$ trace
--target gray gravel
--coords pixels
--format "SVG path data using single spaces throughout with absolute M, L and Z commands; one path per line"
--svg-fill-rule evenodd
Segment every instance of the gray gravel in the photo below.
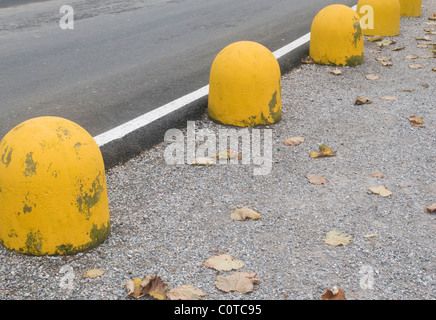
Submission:
M 28 257 L 0 247 L 0 299 L 129 299 L 124 283 L 131 278 L 159 275 L 172 288 L 185 284 L 192 284 L 207 293 L 206 299 L 226 299 L 319 300 L 326 289 L 336 286 L 342 289 L 349 300 L 436 299 L 436 215 L 427 213 L 426 207 L 436 202 L 436 132 L 435 59 L 405 60 L 406 55 L 430 55 L 426 48 L 417 48 L 417 37 L 424 36 L 427 19 L 436 9 L 435 0 L 424 0 L 423 18 L 402 18 L 400 36 L 394 38 L 398 42 L 375 54 L 376 43 L 365 42 L 365 64 L 354 68 L 342 67 L 340 77 L 329 73 L 331 66 L 303 65 L 282 76 L 283 120 L 269 129 L 273 130 L 273 167 L 270 175 L 254 176 L 252 165 L 218 165 L 207 167 L 187 165 L 166 165 L 163 155 L 168 143 L 164 142 L 125 164 L 107 173 L 112 229 L 109 239 L 93 250 L 67 257 Z M 250 294 L 222 293 L 213 285 L 217 272 L 200 265 L 208 258 L 219 253 L 227 253 L 243 261 L 246 265 L 240 271 L 255 272 L 261 281 Z M 229 219 L 233 208 L 248 206 L 262 214 L 262 220 L 238 222 Z M 343 231 L 353 236 L 353 242 L 347 246 L 335 247 L 324 243 L 325 234 L 331 230 Z M 326 144 L 338 153 L 335 158 L 311 159 L 308 154 L 322 144 Z M 389 199 L 371 194 L 368 188 L 384 184 L 393 194 Z M 307 173 L 324 175 L 329 181 L 324 185 L 311 185 L 306 178 Z M 85 271 L 93 268 L 103 269 L 106 274 L 96 279 L 81 278 Z M 295 136 L 305 136 L 305 143 L 295 147 L 284 146 L 283 140 Z M 208 128 L 216 131 L 222 127 L 205 118 L 196 124 L 197 129 Z M 425 128 L 412 127 L 407 118 L 413 114 L 424 118 Z M 374 59 L 380 56 L 392 57 L 393 67 L 383 67 Z M 358 95 L 373 99 L 373 104 L 356 106 L 354 102 Z M 380 75 L 380 80 L 370 81 L 364 76 L 373 73 Z M 380 96 L 397 96 L 398 101 L 382 101 Z M 408 67 L 412 63 L 424 64 L 424 68 L 415 70 Z M 372 172 L 384 172 L 385 179 L 371 177 Z M 405 50 L 394 52 L 389 49 L 405 45 Z M 369 279 L 372 287 L 364 286 L 363 279 Z M 62 273 L 64 266 L 71 268 L 69 273 Z M 374 233 L 377 238 L 364 238 Z

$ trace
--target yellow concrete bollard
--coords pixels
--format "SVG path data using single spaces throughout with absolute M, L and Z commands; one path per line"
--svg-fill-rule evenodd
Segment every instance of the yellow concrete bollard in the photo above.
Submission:
M 401 13 L 399 0 L 359 0 L 358 2 L 356 11 L 362 18 L 361 24 L 364 35 L 368 35 L 372 36 L 376 35 L 385 36 L 398 36 L 400 29 L 400 25 Z
M 400 0 L 401 14 L 402 16 L 409 17 L 419 17 L 421 16 L 422 4 L 422 0 Z
M 60 255 L 73 254 L 96 246 L 104 241 L 110 234 L 110 221 L 104 164 L 100 150 L 93 138 L 80 126 L 66 119 L 55 117 L 38 117 L 24 122 L 12 129 L 0 142 L 0 243 L 9 249 L 29 255 Z
M 281 118 L 281 71 L 277 60 L 271 52 L 264 46 L 255 42 L 247 41 L 240 41 L 225 47 L 216 57 L 211 67 L 209 88 L 208 107 L 208 114 L 211 119 L 219 123 L 241 127 L 253 127 L 259 125 L 267 125 L 277 123 Z
M 352 9 L 344 5 L 336 4 L 325 7 L 317 14 L 312 22 L 309 55 L 317 64 L 344 66 L 355 66 L 361 64 L 364 59 L 364 44 L 362 31 L 359 23 L 360 19 L 359 15 Z

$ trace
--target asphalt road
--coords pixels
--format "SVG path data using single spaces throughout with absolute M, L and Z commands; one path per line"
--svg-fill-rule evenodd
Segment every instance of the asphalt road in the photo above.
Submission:
M 18 1 L 0 0 L 0 138 L 22 121 L 38 116 L 51 115 L 67 118 L 83 126 L 91 135 L 95 136 L 193 91 L 207 84 L 211 65 L 217 53 L 230 43 L 241 40 L 257 41 L 274 51 L 300 37 L 308 32 L 313 18 L 319 10 L 330 4 L 339 3 L 354 5 L 356 1 L 284 0 L 200 0 L 96 1 L 74 0 L 68 2 L 74 9 L 74 30 L 62 30 L 58 24 L 62 14 L 58 11 L 65 1 Z

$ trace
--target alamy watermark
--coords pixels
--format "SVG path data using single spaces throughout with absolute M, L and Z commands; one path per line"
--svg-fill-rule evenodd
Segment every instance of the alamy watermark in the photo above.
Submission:
M 253 165 L 253 175 L 268 175 L 272 169 L 272 129 L 244 128 L 240 129 L 226 128 L 219 129 L 217 133 L 208 128 L 196 129 L 194 121 L 188 121 L 187 126 L 186 137 L 182 130 L 176 129 L 171 129 L 167 131 L 164 138 L 166 142 L 170 143 L 166 148 L 164 154 L 165 161 L 168 165 L 185 164 L 195 164 L 197 159 L 201 157 L 205 157 L 220 165 Z M 217 154 L 226 154 L 229 149 L 240 154 L 240 157 L 217 157 Z
M 60 27 L 62 30 L 73 29 L 74 29 L 74 10 L 72 6 L 68 5 L 63 5 L 60 9 L 60 13 L 63 14 L 59 22 Z

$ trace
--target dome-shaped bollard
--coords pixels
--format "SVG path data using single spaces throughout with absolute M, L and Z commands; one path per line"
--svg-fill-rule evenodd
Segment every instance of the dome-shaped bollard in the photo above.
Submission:
M 208 104 L 208 114 L 211 119 L 219 123 L 241 127 L 253 127 L 259 125 L 268 125 L 276 123 L 281 120 L 281 71 L 277 60 L 271 52 L 264 46 L 255 42 L 247 41 L 240 41 L 225 47 L 216 57 L 212 65 L 210 73 Z
M 309 55 L 315 63 L 326 65 L 349 66 L 355 66 L 361 64 L 364 59 L 364 41 L 362 31 L 360 25 L 360 17 L 354 10 L 344 5 L 337 4 L 324 7 L 315 17 L 312 23 L 311 30 Z
M 93 138 L 80 126 L 66 119 L 55 117 L 38 117 L 24 122 L 12 129 L 0 142 L 0 243 L 9 249 L 28 255 L 62 255 L 73 254 L 96 246 L 103 242 L 110 234 L 110 221 L 104 165 L 100 150 Z
M 372 36 L 376 35 L 385 36 L 398 36 L 400 29 L 401 10 L 399 0 L 359 0 L 358 2 L 356 10 L 363 20 L 369 19 L 366 21 L 362 21 L 362 29 L 364 35 Z
M 422 4 L 422 0 L 400 0 L 401 14 L 401 16 L 410 17 L 419 17 L 421 16 Z

